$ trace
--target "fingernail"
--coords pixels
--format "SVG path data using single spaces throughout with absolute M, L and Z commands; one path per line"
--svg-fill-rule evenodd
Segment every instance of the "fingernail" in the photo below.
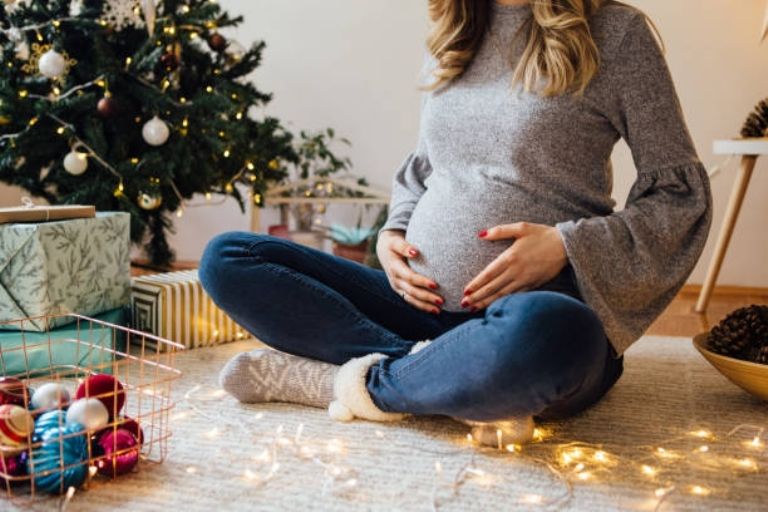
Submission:
M 464 293 L 465 297 L 466 295 L 470 295 L 472 292 L 472 290 L 471 289 L 467 289 Z
M 431 289 L 437 289 L 438 287 L 439 286 L 435 283 L 430 283 L 429 286 Z
M 435 314 L 439 314 L 440 310 L 438 309 L 434 309 L 431 311 Z
M 466 301 L 462 301 L 461 303 L 461 307 L 464 308 L 465 308 L 470 304 Z
M 439 298 L 435 300 L 435 303 L 439 305 L 442 305 L 444 302 L 444 300 L 440 298 Z
M 417 251 L 414 249 L 412 248 L 408 250 L 409 254 L 413 256 L 417 255 Z
M 479 238 L 480 236 L 481 238 L 486 236 L 488 232 L 487 229 L 482 229 L 478 234 Z

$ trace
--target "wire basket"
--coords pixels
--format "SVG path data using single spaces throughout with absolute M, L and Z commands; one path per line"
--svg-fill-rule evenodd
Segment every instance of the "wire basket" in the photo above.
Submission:
M 75 400 L 75 389 L 90 375 L 107 374 L 115 378 L 114 388 L 99 391 L 98 395 L 88 392 L 89 397 L 118 403 L 118 394 L 126 397 L 121 410 L 114 406 L 108 424 L 80 431 L 62 430 L 49 438 L 30 432 L 12 442 L 3 439 L 3 415 L 0 413 L 0 485 L 8 499 L 33 500 L 44 496 L 72 494 L 74 490 L 62 476 L 74 471 L 87 472 L 81 487 L 87 487 L 95 478 L 115 478 L 115 461 L 127 454 L 138 459 L 137 469 L 146 463 L 161 463 L 168 455 L 169 413 L 172 408 L 171 384 L 182 375 L 174 366 L 175 353 L 184 346 L 150 334 L 76 314 L 64 314 L 2 322 L 3 326 L 14 330 L 9 341 L 8 331 L 3 331 L 5 341 L 0 342 L 0 377 L 12 377 L 24 383 L 18 403 L 38 421 L 42 412 L 60 410 L 58 428 L 65 428 L 67 403 L 61 404 L 64 392 L 58 391 L 53 409 L 35 408 L 31 401 L 32 391 L 47 383 L 61 384 Z M 119 429 L 128 428 L 131 419 L 138 445 L 120 450 L 116 444 L 110 454 L 103 453 L 95 441 L 110 431 L 115 433 Z M 35 320 L 44 322 L 47 328 L 54 318 L 72 322 L 58 331 L 28 332 L 24 328 Z M 65 452 L 72 442 L 87 443 L 87 456 L 69 460 Z M 50 450 L 53 442 L 53 465 L 49 459 L 43 466 L 38 450 Z M 55 482 L 58 476 L 59 485 L 50 485 L 51 479 Z M 105 466 L 113 471 L 103 471 Z M 15 409 L 18 414 L 27 414 Z

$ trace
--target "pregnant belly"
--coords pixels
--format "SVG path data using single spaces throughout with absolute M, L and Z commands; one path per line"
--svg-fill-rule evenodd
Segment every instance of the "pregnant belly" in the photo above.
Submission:
M 434 280 L 440 286 L 436 291 L 446 301 L 442 308 L 447 311 L 467 311 L 460 306 L 464 288 L 469 282 L 512 243 L 512 239 L 492 241 L 480 239 L 477 235 L 478 231 L 497 225 L 516 221 L 505 208 L 500 208 L 487 198 L 473 200 L 470 195 L 441 193 L 431 187 L 421 197 L 413 211 L 405 235 L 406 240 L 420 250 L 419 257 L 408 259 L 409 267 L 416 272 Z

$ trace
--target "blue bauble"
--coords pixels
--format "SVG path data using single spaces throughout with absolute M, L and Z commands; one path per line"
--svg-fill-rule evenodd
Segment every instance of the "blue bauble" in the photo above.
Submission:
M 88 442 L 84 426 L 73 422 L 60 430 L 57 426 L 49 429 L 41 434 L 42 445 L 33 450 L 28 460 L 28 473 L 33 476 L 36 490 L 53 494 L 64 492 L 71 486 L 77 488 L 86 480 L 88 473 L 87 461 L 88 453 Z M 81 435 L 67 436 L 76 433 L 82 433 Z M 62 468 L 70 465 L 74 466 L 62 470 Z M 74 465 L 79 462 L 83 464 Z
M 44 433 L 54 428 L 57 429 L 66 425 L 66 412 L 62 410 L 51 410 L 42 414 L 36 419 L 34 428 L 33 439 L 36 442 L 40 441 Z

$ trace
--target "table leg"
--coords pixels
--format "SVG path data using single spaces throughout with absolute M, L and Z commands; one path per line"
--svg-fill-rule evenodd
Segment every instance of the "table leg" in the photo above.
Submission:
M 713 256 L 708 268 L 706 278 L 702 288 L 695 308 L 695 312 L 702 313 L 706 311 L 712 293 L 740 211 L 743 201 L 757 158 L 753 155 L 744 155 L 741 161 L 741 166 L 731 193 L 725 216 L 718 237 Z

